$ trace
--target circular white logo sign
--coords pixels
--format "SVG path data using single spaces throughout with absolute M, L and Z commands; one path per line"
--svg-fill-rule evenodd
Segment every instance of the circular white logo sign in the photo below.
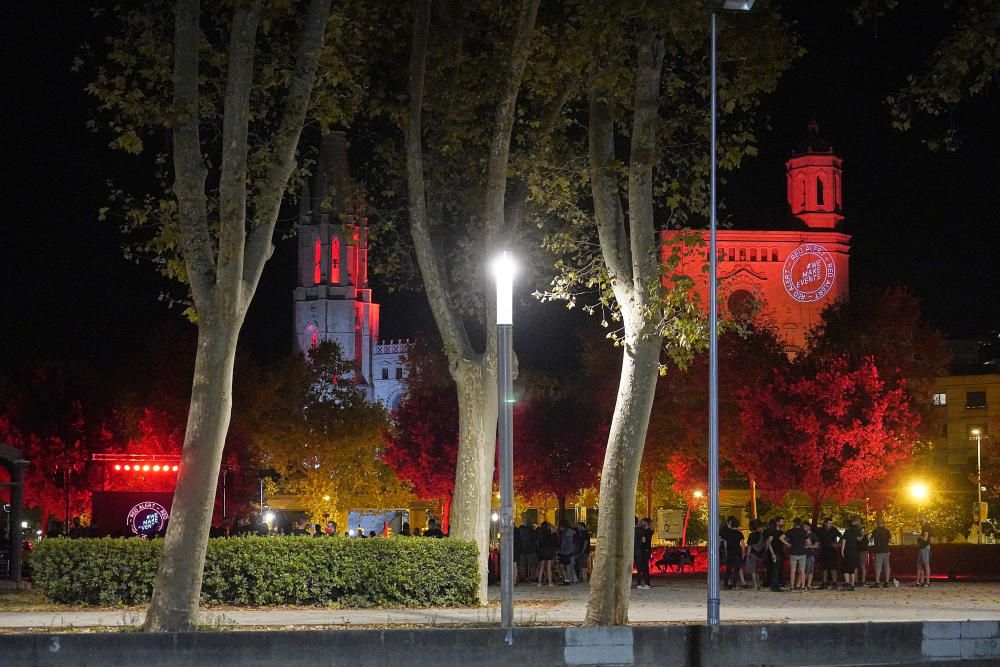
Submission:
M 148 537 L 160 533 L 169 517 L 167 510 L 161 504 L 151 501 L 145 501 L 137 504 L 129 511 L 126 522 L 134 534 Z
M 788 294 L 798 302 L 814 302 L 824 297 L 831 289 L 835 280 L 835 264 L 832 256 L 823 246 L 815 244 L 803 244 L 796 248 L 785 260 L 782 272 L 783 285 Z

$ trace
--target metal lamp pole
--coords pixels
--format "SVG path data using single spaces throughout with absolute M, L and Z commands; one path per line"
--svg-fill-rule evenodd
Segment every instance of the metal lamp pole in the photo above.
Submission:
M 971 431 L 972 437 L 977 441 L 977 471 L 976 475 L 977 495 L 976 515 L 977 537 L 977 543 L 981 545 L 982 541 L 981 528 L 982 530 L 982 493 L 981 470 L 981 440 L 983 436 L 981 429 L 976 428 Z
M 504 252 L 493 261 L 493 272 L 496 280 L 497 300 L 497 334 L 498 426 L 500 481 L 500 492 L 501 496 L 499 518 L 501 542 L 500 553 L 501 625 L 509 631 L 513 626 L 513 448 L 512 333 L 513 329 L 512 306 L 513 281 L 516 267 L 511 257 Z M 507 642 L 512 640 L 508 631 Z
M 719 434 L 718 395 L 718 363 L 717 242 L 717 11 L 749 11 L 756 0 L 709 0 L 708 5 L 711 12 L 711 34 L 710 55 L 711 77 L 710 106 L 711 123 L 710 140 L 710 229 L 709 272 L 709 448 L 708 464 L 709 484 L 708 563 L 707 619 L 709 626 L 718 626 L 720 622 L 720 598 L 719 553 L 720 549 L 719 518 Z

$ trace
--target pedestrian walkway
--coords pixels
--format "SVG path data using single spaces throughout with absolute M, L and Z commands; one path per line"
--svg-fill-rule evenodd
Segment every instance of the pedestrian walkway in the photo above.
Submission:
M 819 623 L 852 622 L 1000 620 L 1000 583 L 940 582 L 925 588 L 858 589 L 854 592 L 813 591 L 776 593 L 750 590 L 722 591 L 721 616 L 723 622 Z M 478 608 L 398 609 L 357 609 L 281 608 L 243 609 L 214 607 L 202 610 L 202 623 L 207 626 L 329 626 L 354 627 L 418 625 L 433 626 L 498 624 L 497 587 L 490 587 L 491 606 Z M 705 583 L 694 580 L 659 581 L 649 590 L 632 590 L 629 618 L 632 623 L 700 623 L 705 621 Z M 588 590 L 586 585 L 543 587 L 528 585 L 515 588 L 515 619 L 518 624 L 546 625 L 579 624 L 585 618 Z M 127 610 L 94 611 L 0 612 L 0 629 L 79 627 L 124 627 L 142 624 L 144 612 Z

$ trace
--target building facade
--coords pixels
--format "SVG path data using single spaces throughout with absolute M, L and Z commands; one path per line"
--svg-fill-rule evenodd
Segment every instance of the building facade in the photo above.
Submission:
M 409 341 L 380 341 L 379 336 L 380 305 L 372 301 L 372 292 L 368 284 L 368 220 L 362 210 L 350 179 L 345 133 L 334 131 L 322 138 L 319 161 L 312 187 L 307 188 L 300 200 L 298 243 L 298 284 L 293 293 L 293 337 L 295 349 L 304 354 L 312 347 L 324 341 L 334 341 L 339 345 L 345 359 L 353 359 L 357 384 L 363 388 L 368 398 L 391 409 L 398 405 L 404 390 L 405 371 L 404 357 L 409 345 Z
M 823 309 L 834 302 L 848 298 L 850 236 L 843 232 L 842 160 L 819 134 L 818 123 L 809 123 L 806 139 L 795 148 L 786 164 L 786 190 L 790 217 L 777 221 L 768 229 L 743 230 L 723 229 L 717 232 L 719 295 L 721 308 L 739 317 L 751 313 L 774 327 L 791 355 L 803 348 L 808 333 L 819 321 Z M 682 252 L 678 272 L 694 280 L 703 302 L 707 303 L 707 273 L 701 269 L 707 260 L 707 250 Z M 665 264 L 675 251 L 681 232 L 664 232 L 662 260 Z M 709 233 L 701 231 L 704 249 L 708 247 Z

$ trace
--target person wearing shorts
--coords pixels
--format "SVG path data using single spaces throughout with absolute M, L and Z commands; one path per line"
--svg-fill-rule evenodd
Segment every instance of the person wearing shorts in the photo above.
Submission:
M 802 526 L 807 536 L 806 551 L 805 574 L 805 590 L 812 590 L 813 586 L 812 582 L 814 573 L 818 550 L 818 542 L 814 533 L 810 522 L 806 521 Z
M 885 526 L 885 519 L 880 516 L 877 520 L 877 527 L 872 533 L 874 560 L 874 574 L 875 578 L 872 587 L 876 588 L 880 586 L 888 589 L 891 575 L 890 564 L 890 555 L 889 544 L 891 540 L 891 533 Z M 883 572 L 885 581 L 881 581 Z
M 807 545 L 808 537 L 802 526 L 802 519 L 797 517 L 793 521 L 793 528 L 785 534 L 790 544 L 790 586 L 792 590 L 805 590 L 805 567 L 807 556 Z
M 918 549 L 917 558 L 917 576 L 915 586 L 925 587 L 929 585 L 930 573 L 930 562 L 932 534 L 930 525 L 926 521 L 924 515 L 919 515 L 918 520 L 921 526 L 919 533 L 912 533 L 916 536 Z
M 758 519 L 753 519 L 750 523 L 750 533 L 747 540 L 747 553 L 745 563 L 746 572 L 751 575 L 755 590 L 760 590 L 761 586 L 758 571 L 763 561 L 764 542 L 762 537 L 763 533 L 763 523 Z

